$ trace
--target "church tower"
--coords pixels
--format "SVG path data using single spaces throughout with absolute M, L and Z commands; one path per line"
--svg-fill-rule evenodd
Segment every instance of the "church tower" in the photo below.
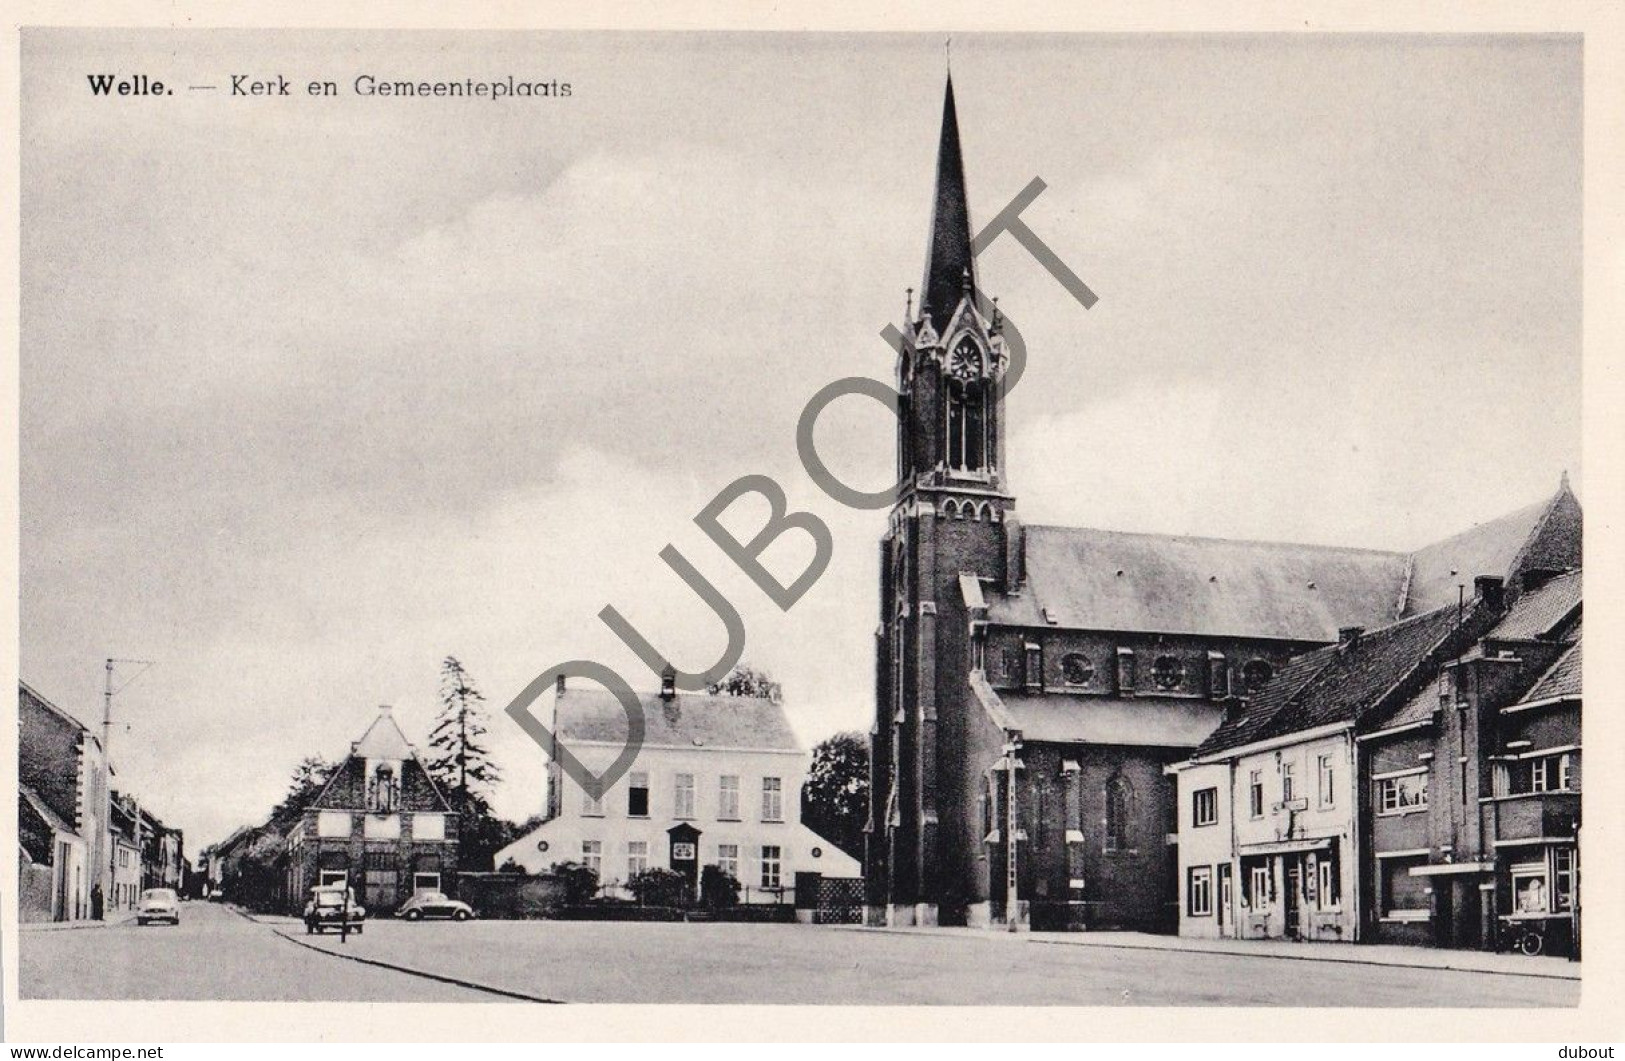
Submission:
M 897 923 L 931 923 L 964 907 L 968 867 L 944 865 L 944 851 L 980 850 L 981 836 L 969 836 L 976 823 L 964 821 L 964 781 L 951 769 L 964 738 L 974 662 L 971 624 L 981 585 L 1006 592 L 1019 577 L 1019 533 L 1005 468 L 1005 422 L 999 398 L 1008 361 L 998 308 L 978 290 L 952 76 L 945 91 L 928 247 L 917 309 L 911 297 L 896 369 L 900 400 L 897 441 L 899 492 L 880 551 L 880 623 L 877 633 L 876 720 L 871 743 L 871 812 L 866 867 L 870 917 Z

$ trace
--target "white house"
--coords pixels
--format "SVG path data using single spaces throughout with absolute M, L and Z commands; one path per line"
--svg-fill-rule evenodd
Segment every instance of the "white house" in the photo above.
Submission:
M 595 868 L 604 892 L 626 896 L 625 881 L 644 868 L 664 867 L 686 874 L 697 888 L 701 867 L 715 864 L 741 882 L 741 903 L 791 903 L 797 872 L 816 872 L 826 877 L 860 877 L 860 863 L 801 823 L 800 793 L 811 761 L 790 727 L 783 708 L 769 698 L 677 693 L 668 678 L 661 693 L 640 697 L 646 724 L 644 742 L 629 770 L 595 801 L 554 763 L 549 763 L 548 820 L 496 854 L 498 866 L 510 859 L 532 873 L 569 860 Z M 553 730 L 560 744 L 594 772 L 602 772 L 622 754 L 628 722 L 622 704 L 607 690 L 565 688 L 562 681 L 554 702 Z

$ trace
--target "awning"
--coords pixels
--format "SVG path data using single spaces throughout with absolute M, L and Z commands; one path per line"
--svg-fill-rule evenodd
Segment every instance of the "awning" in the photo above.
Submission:
M 1466 863 L 1439 863 L 1410 867 L 1409 876 L 1428 876 L 1493 872 L 1495 868 L 1495 863 L 1477 862 Z
M 1333 842 L 1333 838 L 1327 838 L 1269 842 L 1240 846 L 1238 853 L 1243 856 L 1301 853 L 1329 849 Z

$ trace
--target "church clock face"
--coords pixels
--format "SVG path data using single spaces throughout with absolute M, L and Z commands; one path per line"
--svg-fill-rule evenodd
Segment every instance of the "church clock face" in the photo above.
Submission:
M 949 362 L 949 371 L 955 378 L 967 382 L 976 378 L 981 374 L 981 354 L 977 347 L 969 338 L 964 338 L 955 349 Z

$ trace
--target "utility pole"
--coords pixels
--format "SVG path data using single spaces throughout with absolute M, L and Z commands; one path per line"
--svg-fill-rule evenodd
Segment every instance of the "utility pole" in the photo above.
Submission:
M 99 916 L 105 919 L 112 892 L 113 870 L 110 846 L 112 801 L 111 779 L 112 767 L 110 746 L 114 695 L 132 683 L 154 665 L 154 661 L 114 658 L 105 659 L 104 714 L 102 725 L 102 743 L 101 791 L 99 798 L 102 819 L 94 837 L 93 850 L 97 865 L 94 877 L 99 883 L 101 894 L 101 908 Z M 114 671 L 117 664 L 138 665 L 142 668 L 115 689 L 114 684 Z M 136 825 L 136 834 L 139 866 L 139 842 L 140 826 L 138 817 Z

